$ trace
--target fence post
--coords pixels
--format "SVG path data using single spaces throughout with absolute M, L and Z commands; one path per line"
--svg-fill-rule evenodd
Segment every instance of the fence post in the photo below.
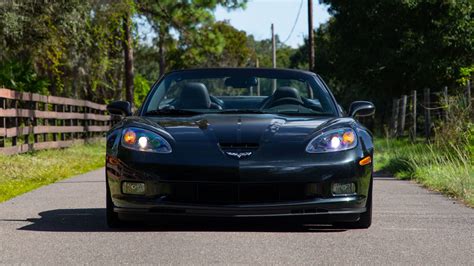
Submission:
M 61 112 L 64 113 L 66 112 L 66 109 L 67 107 L 63 102 L 60 106 Z M 66 134 L 62 132 L 60 134 L 60 139 L 61 141 L 65 141 L 66 139 Z M 64 129 L 64 126 L 66 126 L 66 119 L 62 118 L 61 121 L 61 125 L 63 128 L 61 129 Z
M 399 130 L 398 135 L 399 137 L 403 136 L 405 124 L 406 109 L 407 101 L 407 95 L 403 95 L 401 99 L 400 100 L 400 106 L 401 104 L 399 115 Z
M 54 112 L 58 112 L 59 109 L 58 108 L 57 104 L 52 104 L 52 108 Z M 58 139 L 58 133 L 56 132 L 54 133 L 53 134 L 53 140 L 55 143 Z M 53 124 L 55 127 L 56 129 L 58 126 L 58 119 L 54 118 L 56 119 L 53 119 Z M 48 96 L 48 100 L 49 102 L 49 98 Z
M 30 112 L 33 114 L 30 121 L 30 132 L 34 133 L 33 134 L 33 141 L 34 143 L 38 143 L 39 141 L 38 136 L 39 135 L 35 133 L 33 128 L 37 126 L 38 124 L 38 119 L 34 116 L 35 111 Z M 32 110 L 38 110 L 39 103 L 32 101 L 30 106 Z
M 19 119 L 18 117 L 14 117 L 13 120 L 13 126 L 17 128 L 18 128 L 19 124 Z M 12 142 L 12 146 L 17 146 L 17 140 L 18 136 L 13 136 L 11 140 Z M 14 109 L 18 109 L 18 100 L 15 99 L 13 102 L 12 106 Z M 11 119 L 10 122 L 8 123 L 11 123 Z M 8 129 L 8 126 L 7 127 Z
M 397 132 L 398 113 L 399 108 L 398 107 L 398 99 L 393 99 L 392 106 L 392 119 L 391 123 L 392 129 L 391 135 L 392 137 L 396 136 Z
M 443 94 L 444 106 L 443 110 L 444 120 L 447 121 L 448 119 L 448 111 L 449 105 L 448 92 L 448 88 L 446 85 L 443 89 Z
M 425 134 L 426 140 L 428 141 L 430 140 L 431 126 L 431 121 L 430 104 L 430 90 L 429 88 L 425 88 L 424 91 L 424 114 L 425 122 L 424 120 Z
M 69 105 L 69 107 L 68 112 L 70 113 L 74 112 L 74 110 L 75 106 L 73 105 Z M 69 140 L 74 140 L 74 132 L 72 132 L 68 134 L 69 136 Z M 68 124 L 70 125 L 68 126 L 73 126 L 74 123 L 72 122 L 75 120 L 71 119 L 70 119 Z
M 88 142 L 89 140 L 89 120 L 85 119 L 87 118 L 87 112 L 88 114 L 90 110 L 89 107 L 84 107 L 84 121 L 83 119 L 84 126 L 85 142 Z
M 44 111 L 49 111 L 48 108 L 48 104 L 46 103 L 42 103 L 43 108 L 41 109 Z M 49 128 L 49 119 L 43 119 L 43 125 Z M 44 133 L 42 137 L 43 138 L 43 142 L 47 142 L 48 140 L 48 133 Z
M 0 147 L 5 147 L 6 129 L 6 119 L 5 117 L 1 117 L 0 120 L 0 130 L 4 131 L 5 135 L 0 137 Z M 0 108 L 2 109 L 6 109 L 6 99 L 0 99 Z
M 417 125 L 417 92 L 418 91 L 414 90 L 412 92 L 412 117 L 413 119 L 412 124 L 413 122 L 412 131 L 412 140 L 413 142 L 416 141 Z

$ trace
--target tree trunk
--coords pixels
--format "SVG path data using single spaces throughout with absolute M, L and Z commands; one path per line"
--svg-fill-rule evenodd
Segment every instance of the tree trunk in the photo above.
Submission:
M 125 16 L 123 20 L 124 37 L 123 42 L 124 55 L 125 71 L 125 92 L 126 100 L 130 102 L 133 106 L 134 98 L 134 78 L 133 55 L 133 44 L 131 31 L 132 21 L 131 23 L 130 13 L 128 12 Z
M 165 50 L 164 46 L 165 44 L 166 29 L 164 26 L 160 25 L 159 36 L 158 44 L 159 48 L 159 69 L 160 77 L 164 75 L 166 71 L 166 67 Z

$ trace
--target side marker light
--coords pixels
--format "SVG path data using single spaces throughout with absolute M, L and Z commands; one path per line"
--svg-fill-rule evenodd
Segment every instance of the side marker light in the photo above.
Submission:
M 362 166 L 368 165 L 368 164 L 372 163 L 372 159 L 371 156 L 368 156 L 359 161 L 359 165 Z

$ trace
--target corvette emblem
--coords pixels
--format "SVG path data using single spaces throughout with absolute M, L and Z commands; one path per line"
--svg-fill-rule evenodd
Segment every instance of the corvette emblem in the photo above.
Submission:
M 232 157 L 234 157 L 238 159 L 240 159 L 248 157 L 252 155 L 252 152 L 226 152 L 226 154 Z

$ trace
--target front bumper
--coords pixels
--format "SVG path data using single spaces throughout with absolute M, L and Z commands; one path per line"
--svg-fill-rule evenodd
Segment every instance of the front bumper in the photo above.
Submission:
M 204 216 L 221 217 L 313 216 L 328 218 L 332 221 L 357 221 L 360 214 L 366 211 L 366 203 L 372 171 L 372 165 L 360 166 L 357 161 L 368 155 L 353 149 L 338 157 L 322 156 L 315 162 L 314 158 L 298 158 L 274 162 L 250 160 L 239 162 L 238 166 L 222 163 L 215 167 L 208 161 L 193 164 L 186 162 L 181 165 L 154 162 L 163 160 L 152 158 L 144 159 L 129 153 L 125 156 L 108 156 L 106 169 L 107 181 L 115 208 L 113 209 L 122 217 L 135 217 L 139 215 Z M 299 186 L 316 185 L 318 189 L 312 190 L 314 195 L 303 195 L 299 198 L 297 193 L 282 196 L 281 191 L 275 189 L 274 194 L 263 192 L 261 197 L 242 200 L 240 194 L 231 189 L 219 191 L 227 199 L 217 203 L 214 197 L 202 199 L 203 190 L 193 188 L 182 193 L 190 197 L 174 197 L 163 194 L 162 184 L 177 184 L 185 186 L 218 185 L 231 186 L 233 183 L 239 192 L 246 185 L 262 185 L 267 189 L 271 184 L 284 189 Z M 356 194 L 336 197 L 331 191 L 331 185 L 335 182 L 354 182 L 356 186 Z M 141 196 L 128 195 L 121 192 L 123 181 L 134 182 L 142 182 L 146 184 L 146 194 Z M 259 194 L 257 190 L 252 190 L 252 194 Z M 173 189 L 167 189 L 168 193 L 172 191 L 179 193 Z M 227 195 L 236 192 L 236 197 Z M 306 193 L 303 188 L 300 193 Z
M 209 205 L 177 204 L 168 203 L 152 204 L 149 202 L 145 204 L 138 202 L 133 202 L 127 201 L 129 207 L 125 208 L 115 206 L 114 211 L 118 213 L 124 218 L 134 218 L 145 215 L 147 216 L 151 215 L 190 216 L 219 217 L 270 217 L 303 216 L 315 216 L 327 218 L 333 221 L 357 221 L 360 214 L 366 211 L 366 207 L 362 207 L 365 202 L 365 197 L 359 196 L 353 196 L 349 197 L 344 197 L 328 199 L 315 199 L 310 201 L 298 202 L 290 202 L 275 204 L 256 204 L 234 205 L 217 206 Z

